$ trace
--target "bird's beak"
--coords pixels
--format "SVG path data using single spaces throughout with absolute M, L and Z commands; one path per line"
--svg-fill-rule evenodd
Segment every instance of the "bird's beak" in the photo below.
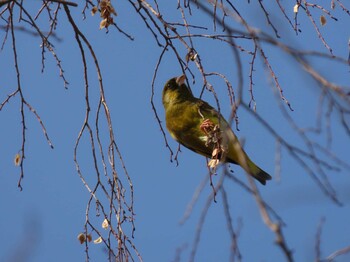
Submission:
M 183 85 L 185 81 L 186 77 L 186 75 L 182 75 L 176 78 L 176 84 L 179 86 Z

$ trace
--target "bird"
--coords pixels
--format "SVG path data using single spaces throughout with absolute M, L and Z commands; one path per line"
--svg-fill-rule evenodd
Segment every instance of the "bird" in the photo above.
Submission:
M 218 111 L 206 102 L 201 99 L 195 97 L 189 87 L 185 84 L 186 76 L 181 74 L 181 76 L 172 78 L 165 83 L 162 95 L 162 102 L 164 107 L 166 127 L 172 138 L 185 147 L 199 154 L 211 159 L 208 165 L 214 169 L 220 163 L 232 163 L 240 166 L 250 175 L 265 186 L 267 180 L 271 180 L 271 176 L 259 167 L 251 160 L 243 149 L 237 137 L 228 123 Z

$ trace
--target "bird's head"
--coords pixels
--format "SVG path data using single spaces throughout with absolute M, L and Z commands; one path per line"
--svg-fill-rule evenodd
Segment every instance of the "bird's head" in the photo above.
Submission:
M 194 96 L 193 95 L 191 91 L 185 84 L 186 76 L 182 75 L 178 77 L 175 77 L 167 81 L 164 87 L 162 95 L 162 101 L 165 108 L 169 105 L 172 104 L 186 100 L 190 99 Z

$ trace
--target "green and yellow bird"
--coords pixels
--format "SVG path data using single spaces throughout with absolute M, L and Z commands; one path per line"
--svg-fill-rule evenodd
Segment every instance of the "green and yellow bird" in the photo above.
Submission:
M 262 184 L 266 185 L 266 180 L 270 180 L 271 176 L 256 165 L 250 159 L 242 148 L 236 136 L 227 122 L 220 113 L 206 102 L 198 98 L 194 97 L 191 91 L 184 83 L 186 77 L 184 75 L 168 80 L 164 87 L 162 95 L 162 100 L 165 110 L 166 126 L 171 136 L 182 145 L 195 152 L 219 162 L 219 161 L 228 162 L 240 165 L 245 171 L 256 179 Z

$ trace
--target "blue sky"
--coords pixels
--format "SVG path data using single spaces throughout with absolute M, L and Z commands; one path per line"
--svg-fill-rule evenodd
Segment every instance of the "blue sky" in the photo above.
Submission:
M 0 255 L 0 261 L 18 261 L 16 256 L 27 257 L 27 261 L 85 261 L 84 246 L 77 241 L 77 236 L 83 229 L 86 205 L 89 195 L 77 174 L 73 160 L 74 145 L 85 115 L 83 72 L 79 50 L 63 11 L 59 17 L 57 34 L 63 41 L 53 43 L 62 62 L 69 85 L 68 90 L 64 89 L 55 62 L 50 54 L 46 53 L 45 72 L 41 73 L 41 52 L 39 39 L 20 32 L 16 34 L 22 85 L 26 99 L 36 109 L 44 123 L 55 148 L 51 150 L 34 115 L 26 110 L 27 135 L 25 169 L 22 193 L 17 187 L 20 170 L 12 161 L 21 147 L 21 122 L 19 96 L 14 98 L 0 112 L 1 131 L 0 142 L 0 183 L 2 187 L 0 229 L 2 233 Z M 99 16 L 89 17 L 83 21 L 80 13 L 82 6 L 70 9 L 93 46 L 101 66 L 107 100 L 112 117 L 116 140 L 135 188 L 135 221 L 136 229 L 134 242 L 145 261 L 173 261 L 177 247 L 183 247 L 182 261 L 188 261 L 200 214 L 212 188 L 207 184 L 187 222 L 183 226 L 179 223 L 195 190 L 207 174 L 206 159 L 184 148 L 179 156 L 179 166 L 169 161 L 170 157 L 150 104 L 152 76 L 161 50 L 156 44 L 151 34 L 128 3 L 120 2 L 114 4 L 118 14 L 116 22 L 136 39 L 131 41 L 111 27 L 109 34 L 99 29 Z M 325 218 L 321 239 L 322 258 L 337 250 L 350 245 L 349 210 L 349 171 L 329 172 L 329 178 L 336 190 L 343 206 L 337 206 L 326 197 L 298 163 L 283 149 L 280 182 L 274 174 L 276 141 L 252 115 L 240 109 L 238 113 L 240 131 L 236 134 L 245 141 L 245 149 L 255 162 L 275 178 L 266 186 L 259 188 L 264 198 L 286 222 L 287 226 L 283 228 L 288 245 L 294 251 L 295 261 L 309 261 L 315 258 L 315 236 L 321 217 Z M 284 257 L 274 243 L 274 235 L 263 223 L 254 199 L 239 186 L 227 179 L 225 185 L 234 227 L 239 229 L 238 245 L 244 261 L 281 261 Z M 265 44 L 266 53 L 294 110 L 287 113 L 303 128 L 316 125 L 317 104 L 319 100 L 319 86 L 296 65 L 295 61 L 278 50 Z M 212 203 L 207 214 L 195 261 L 228 261 L 230 241 L 223 210 L 222 199 L 219 195 L 216 203 Z M 294 145 L 303 144 L 279 111 L 269 76 L 259 57 L 256 66 L 254 91 L 258 112 L 281 136 Z M 212 41 L 195 39 L 194 43 L 207 71 L 223 72 L 233 84 L 237 82 L 232 53 L 225 45 Z M 296 36 L 283 18 L 279 18 L 273 6 L 268 6 L 282 36 L 282 41 L 297 48 L 327 52 L 305 15 L 300 15 L 302 33 Z M 339 19 L 338 23 L 330 19 L 321 30 L 336 55 L 348 58 L 349 18 L 338 6 L 334 13 Z M 181 75 L 181 70 L 174 55 L 169 50 L 163 59 L 156 79 L 154 103 L 160 118 L 165 119 L 160 95 L 164 84 L 170 77 Z M 10 39 L 0 54 L 0 101 L 17 88 Z M 313 65 L 333 82 L 349 87 L 349 67 L 324 60 L 312 58 Z M 333 139 L 332 150 L 347 162 L 349 151 L 349 137 L 339 124 L 339 115 L 335 114 L 331 119 Z M 88 140 L 85 136 L 78 155 L 87 180 L 93 184 L 96 176 L 92 166 Z M 222 81 L 213 77 L 212 81 L 220 99 L 222 114 L 228 118 L 230 110 L 226 87 Z M 251 23 L 271 33 L 257 4 L 253 4 L 241 14 L 250 17 Z M 93 115 L 97 108 L 98 86 L 94 69 L 90 66 L 90 95 Z M 102 245 L 89 244 L 91 261 L 104 261 L 106 256 Z M 244 99 L 249 102 L 248 83 L 249 61 L 246 57 L 243 61 L 244 77 Z M 199 95 L 202 85 L 200 75 L 194 65 L 189 65 L 196 76 L 196 83 L 191 87 L 195 95 Z M 181 22 L 181 15 L 161 6 L 166 19 Z M 194 22 L 212 25 L 206 16 L 195 10 Z M 239 166 L 231 166 L 236 176 L 246 182 L 244 171 Z M 326 134 L 310 135 L 324 145 Z M 212 94 L 206 92 L 202 98 L 215 105 Z M 167 134 L 172 149 L 176 151 L 177 143 Z M 104 220 L 100 217 L 92 221 L 98 226 Z M 349 261 L 348 255 L 341 257 L 336 261 Z M 184 58 L 187 51 L 178 44 Z M 219 175 L 213 178 L 215 183 L 220 179 Z M 292 4 L 286 10 L 292 11 Z

